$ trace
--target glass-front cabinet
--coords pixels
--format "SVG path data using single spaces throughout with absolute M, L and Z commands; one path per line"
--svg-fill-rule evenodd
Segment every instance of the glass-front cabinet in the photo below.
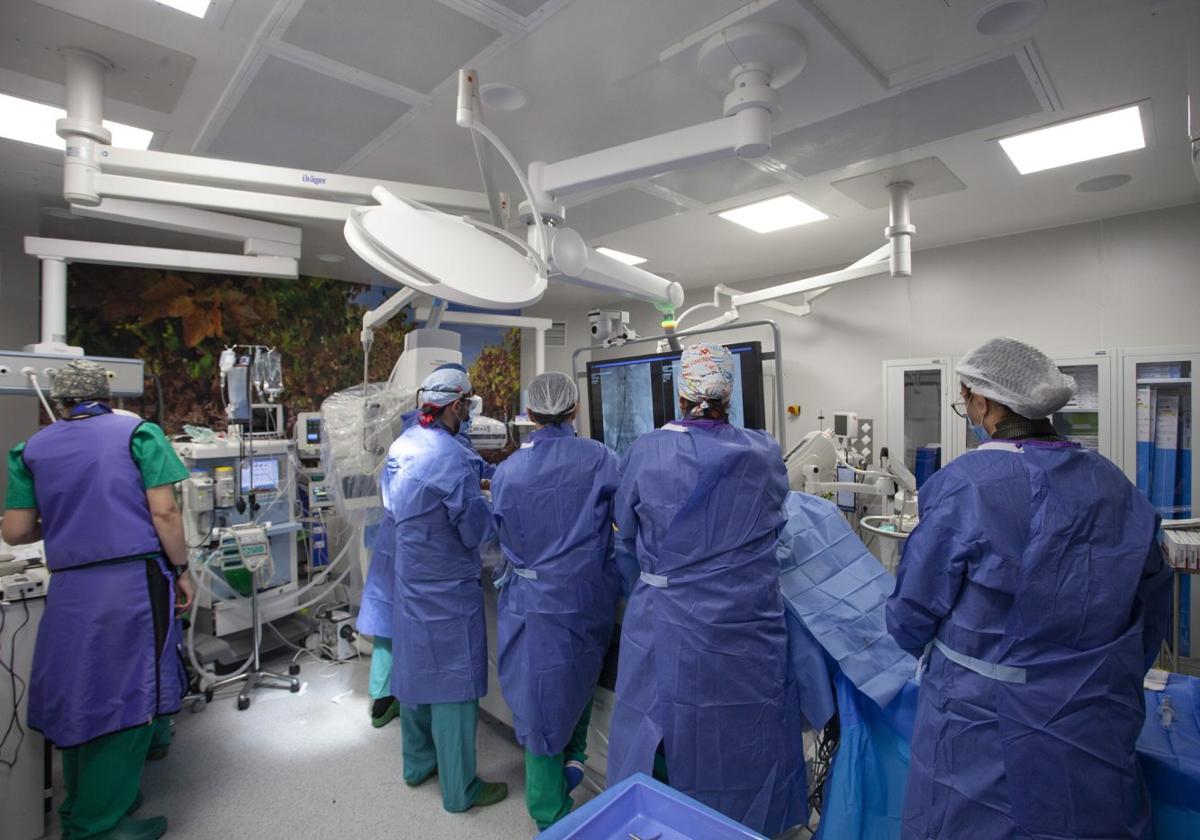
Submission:
M 1122 355 L 1123 465 L 1127 475 L 1149 499 L 1165 520 L 1196 517 L 1193 494 L 1197 479 L 1197 466 L 1192 456 L 1192 420 L 1200 406 L 1194 377 L 1200 369 L 1200 346 L 1124 350 Z M 1179 658 L 1178 668 L 1200 675 L 1200 647 L 1192 642 L 1200 637 L 1200 574 L 1178 574 L 1174 606 L 1179 617 L 1173 632 L 1172 648 Z
M 1077 354 L 1057 355 L 1053 357 L 1060 370 L 1074 378 L 1077 390 L 1075 398 L 1051 417 L 1052 423 L 1059 434 L 1090 450 L 1098 452 L 1117 464 L 1121 465 L 1121 455 L 1116 436 L 1117 413 L 1114 409 L 1114 379 L 1113 352 L 1108 350 L 1096 350 Z
M 883 362 L 884 404 L 883 445 L 887 447 L 891 458 L 900 458 L 917 479 L 918 485 L 948 461 L 952 453 L 951 430 L 959 427 L 953 423 L 951 384 L 952 360 L 946 358 L 891 360 Z

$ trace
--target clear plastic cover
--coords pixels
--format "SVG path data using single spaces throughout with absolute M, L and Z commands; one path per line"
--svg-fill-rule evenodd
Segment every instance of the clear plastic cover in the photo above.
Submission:
M 366 521 L 377 515 L 381 502 L 378 479 L 390 446 L 402 431 L 402 415 L 416 408 L 416 389 L 383 383 L 370 383 L 366 389 L 360 385 L 334 393 L 323 401 L 321 408 L 323 431 L 321 458 L 329 493 L 340 516 L 355 522 Z

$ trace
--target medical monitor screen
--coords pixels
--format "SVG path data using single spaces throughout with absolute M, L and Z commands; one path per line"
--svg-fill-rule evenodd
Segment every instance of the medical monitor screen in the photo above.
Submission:
M 276 490 L 279 486 L 279 460 L 274 458 L 255 458 L 251 463 L 243 462 L 241 468 L 241 488 L 243 492 L 267 490 Z
M 321 444 L 321 419 L 319 418 L 307 418 L 305 426 L 305 443 L 313 447 Z
M 680 352 L 668 352 L 659 354 L 592 362 L 587 365 L 591 437 L 607 444 L 619 454 L 624 454 L 636 438 L 681 417 L 677 385 L 680 375 Z M 731 424 L 741 427 L 765 429 L 765 412 L 762 384 L 762 362 L 761 345 L 757 342 L 727 345 L 736 360 L 733 392 L 729 408 Z

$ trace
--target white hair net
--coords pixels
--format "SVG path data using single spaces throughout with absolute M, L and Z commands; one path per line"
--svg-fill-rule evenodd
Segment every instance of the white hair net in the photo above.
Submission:
M 559 372 L 547 372 L 538 375 L 531 384 L 528 391 L 528 409 L 536 414 L 551 417 L 566 414 L 577 405 L 579 397 L 578 387 L 569 375 Z
M 998 337 L 990 340 L 967 353 L 955 368 L 963 384 L 971 391 L 1008 407 L 1017 414 L 1030 419 L 1044 418 L 1066 405 L 1076 394 L 1075 380 L 1060 371 L 1052 360 L 1035 347 L 1012 338 Z

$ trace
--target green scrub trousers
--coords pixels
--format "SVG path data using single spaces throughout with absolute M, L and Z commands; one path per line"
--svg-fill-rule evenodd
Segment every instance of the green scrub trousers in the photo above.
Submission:
M 454 813 L 468 810 L 479 796 L 484 783 L 476 776 L 476 730 L 479 700 L 419 705 L 414 708 L 402 705 L 400 712 L 404 781 L 410 785 L 417 785 L 437 773 L 445 810 Z
M 527 809 L 540 830 L 544 830 L 553 823 L 567 815 L 574 806 L 568 791 L 564 770 L 566 762 L 572 760 L 587 762 L 586 749 L 587 731 L 592 711 L 592 701 L 589 701 L 563 752 L 548 756 L 531 754 L 527 749 L 525 755 L 525 777 Z
M 103 835 L 118 824 L 137 798 L 142 772 L 157 722 L 98 737 L 80 746 L 62 750 L 62 757 L 66 796 L 59 810 L 63 840 L 82 840 Z
M 370 662 L 369 679 L 369 695 L 373 701 L 391 695 L 391 675 L 393 659 L 391 638 L 376 635 L 372 639 L 373 648 Z

